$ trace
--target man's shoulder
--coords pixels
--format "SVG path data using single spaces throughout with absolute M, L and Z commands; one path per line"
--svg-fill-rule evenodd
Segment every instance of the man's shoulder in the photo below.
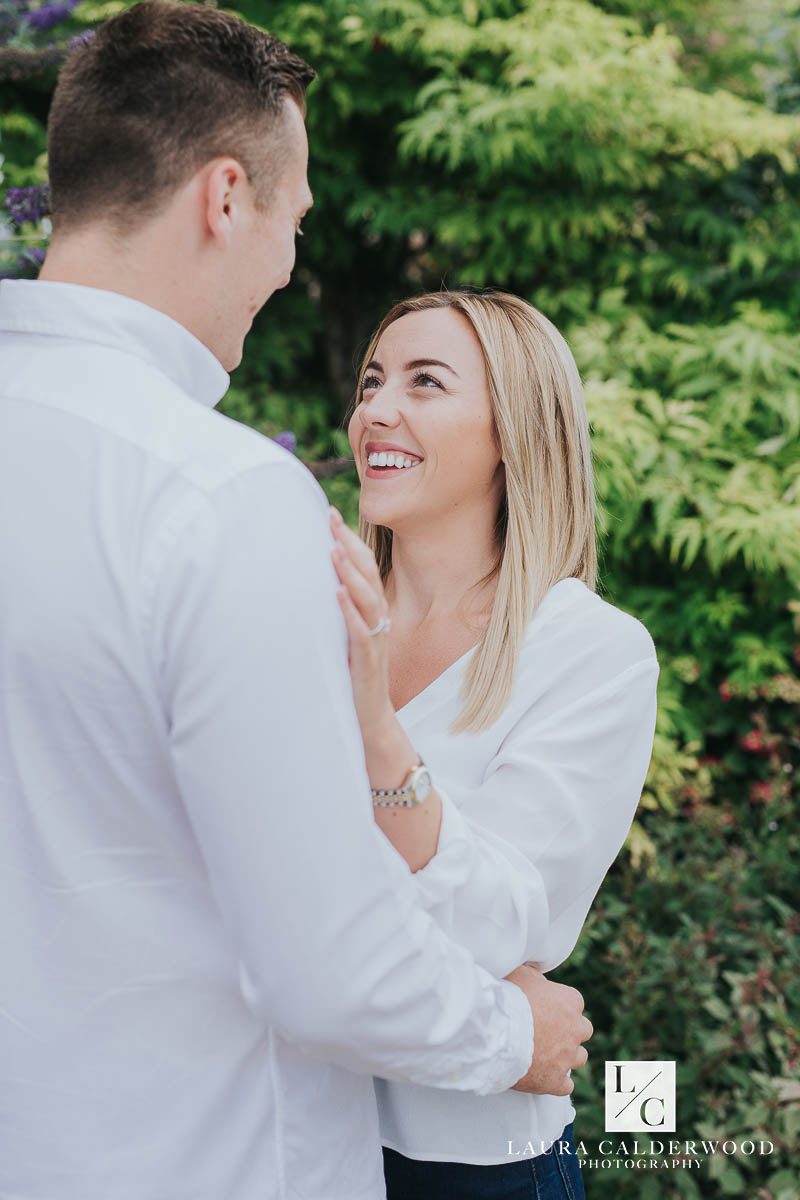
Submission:
M 321 493 L 318 483 L 300 460 L 269 437 L 213 408 L 203 405 L 181 393 L 172 399 L 176 421 L 175 436 L 168 432 L 166 443 L 154 448 L 188 481 L 203 491 L 212 492 L 230 480 L 259 468 L 276 468 L 274 484 L 280 489 L 282 479 L 303 480 L 307 488 Z
M 35 354 L 7 354 L 7 370 L 0 389 L 3 393 L 72 415 L 89 433 L 151 459 L 165 472 L 208 494 L 241 474 L 259 467 L 283 467 L 276 472 L 275 487 L 290 474 L 305 481 L 305 486 L 323 495 L 314 477 L 295 456 L 268 437 L 222 413 L 188 393 L 154 364 L 114 347 L 76 343 L 66 344 L 47 339 Z
M 276 468 L 271 484 L 278 491 L 294 482 L 316 494 L 320 502 L 324 501 L 324 493 L 305 465 L 290 452 L 269 437 L 190 396 L 177 385 L 146 364 L 141 367 L 159 378 L 159 390 L 151 392 L 146 402 L 149 411 L 148 430 L 138 434 L 146 451 L 159 457 L 186 481 L 201 491 L 211 493 L 235 478 L 260 468 Z M 136 408 L 142 405 L 142 390 L 134 385 L 129 402 Z

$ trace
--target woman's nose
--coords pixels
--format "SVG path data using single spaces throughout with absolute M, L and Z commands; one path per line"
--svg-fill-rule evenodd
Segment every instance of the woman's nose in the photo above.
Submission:
M 397 394 L 394 394 L 385 386 L 368 400 L 361 401 L 360 412 L 363 423 L 367 429 L 373 424 L 379 424 L 383 426 L 395 426 L 399 423 L 401 415 L 400 398 Z

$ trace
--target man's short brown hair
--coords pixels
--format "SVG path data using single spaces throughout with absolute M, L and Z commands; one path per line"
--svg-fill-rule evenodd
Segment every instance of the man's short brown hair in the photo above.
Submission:
M 235 16 L 201 3 L 184 3 L 173 0 L 146 0 L 103 24 L 92 39 L 72 52 L 62 68 L 53 99 L 48 124 L 48 156 L 54 229 L 102 219 L 123 230 L 144 221 L 205 163 L 216 157 L 230 155 L 242 163 L 261 207 L 266 208 L 286 162 L 281 113 L 287 95 L 305 109 L 305 89 L 316 73 L 278 39 Z

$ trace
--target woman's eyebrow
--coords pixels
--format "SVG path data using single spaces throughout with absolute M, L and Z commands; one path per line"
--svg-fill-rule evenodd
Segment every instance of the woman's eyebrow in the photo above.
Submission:
M 445 368 L 457 377 L 458 375 L 453 368 L 443 361 L 432 359 L 417 359 L 405 364 L 405 370 L 408 371 L 418 368 L 428 366 L 436 366 Z
M 427 366 L 437 366 L 442 367 L 448 370 L 458 378 L 458 373 L 448 364 L 439 360 L 431 359 L 416 359 L 405 364 L 404 370 L 407 371 Z M 382 364 L 376 360 L 372 360 L 366 365 L 365 370 L 377 370 L 384 374 Z

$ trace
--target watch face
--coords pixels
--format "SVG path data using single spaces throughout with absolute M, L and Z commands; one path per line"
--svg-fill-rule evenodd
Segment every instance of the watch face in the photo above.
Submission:
M 414 787 L 415 796 L 418 802 L 424 802 L 429 795 L 432 789 L 432 783 L 430 774 L 427 769 L 421 768 L 416 776 Z

